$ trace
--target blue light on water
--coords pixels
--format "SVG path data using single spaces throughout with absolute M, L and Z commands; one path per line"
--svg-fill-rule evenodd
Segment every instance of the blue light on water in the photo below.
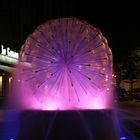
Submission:
M 120 137 L 120 140 L 130 140 L 126 137 Z

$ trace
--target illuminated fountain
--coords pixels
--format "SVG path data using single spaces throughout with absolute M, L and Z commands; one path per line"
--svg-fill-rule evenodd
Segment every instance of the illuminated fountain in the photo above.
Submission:
M 44 126 L 47 131 L 45 138 L 48 139 L 50 128 L 49 126 L 56 127 L 51 131 L 57 135 L 57 140 L 62 139 L 63 135 L 69 134 L 66 130 L 69 123 L 72 122 L 77 124 L 82 122 L 88 134 L 88 140 L 96 139 L 90 135 L 97 135 L 98 138 L 101 134 L 98 125 L 102 125 L 101 128 L 103 132 L 101 137 L 107 137 L 107 124 L 112 134 L 109 134 L 108 140 L 113 140 L 112 135 L 115 137 L 115 133 L 113 127 L 112 117 L 108 116 L 113 108 L 112 75 L 112 54 L 106 39 L 103 37 L 101 32 L 96 28 L 83 21 L 73 18 L 60 18 L 62 19 L 51 20 L 39 26 L 27 39 L 20 52 L 19 61 L 14 75 L 12 92 L 10 99 L 10 107 L 13 109 L 25 110 L 23 116 L 28 118 L 28 114 L 33 117 L 37 112 L 44 112 L 47 119 L 43 122 L 46 122 L 46 127 Z M 46 120 L 56 121 L 56 125 L 53 123 L 48 126 Z M 23 129 L 26 123 L 33 119 L 27 120 L 23 117 Z M 88 131 L 89 127 L 87 124 L 88 120 L 92 124 L 92 130 Z M 81 125 L 75 130 L 79 132 L 82 126 Z M 69 139 L 74 140 L 74 138 L 65 137 L 64 140 Z M 36 128 L 32 122 L 31 129 Z M 78 116 L 73 114 L 78 112 Z M 101 124 L 96 124 L 99 120 Z M 65 134 L 60 133 L 65 130 Z M 82 140 L 86 140 L 84 135 Z M 36 121 L 37 127 L 40 126 Z M 48 140 L 56 139 L 54 137 Z M 94 130 L 93 126 L 97 128 Z M 74 131 L 72 135 L 76 134 Z M 56 113 L 58 117 L 56 119 Z
M 80 21 L 74 18 L 61 18 L 63 19 L 51 20 L 46 23 L 39 26 L 27 39 L 25 43 L 22 47 L 20 52 L 20 56 L 19 63 L 17 67 L 16 78 L 16 84 L 19 94 L 18 99 L 23 107 L 31 109 L 54 110 L 97 109 L 103 109 L 112 108 L 111 102 L 112 100 L 112 55 L 106 40 L 98 29 L 93 27 L 85 22 L 84 21 Z

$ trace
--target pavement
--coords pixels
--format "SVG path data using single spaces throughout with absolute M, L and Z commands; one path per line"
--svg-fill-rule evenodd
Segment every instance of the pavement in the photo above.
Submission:
M 140 101 L 136 100 L 131 100 L 133 101 L 126 101 L 118 102 L 117 107 L 118 112 L 120 115 L 122 119 L 133 120 L 140 120 Z
M 118 115 L 118 118 L 120 122 L 120 125 L 124 127 L 121 128 L 122 133 L 126 136 L 128 136 L 128 140 L 140 140 L 140 101 L 138 100 L 134 100 L 130 101 L 122 101 L 117 103 L 117 107 L 116 107 Z

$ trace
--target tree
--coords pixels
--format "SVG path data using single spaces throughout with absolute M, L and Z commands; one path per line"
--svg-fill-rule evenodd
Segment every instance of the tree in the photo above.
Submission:
M 126 80 L 129 84 L 129 91 L 130 99 L 133 99 L 132 95 L 133 83 L 137 81 L 136 80 L 140 78 L 140 50 L 137 50 L 133 51 L 131 55 L 127 57 L 126 61 L 125 61 L 122 63 L 118 65 L 119 69 L 119 79 L 124 80 Z

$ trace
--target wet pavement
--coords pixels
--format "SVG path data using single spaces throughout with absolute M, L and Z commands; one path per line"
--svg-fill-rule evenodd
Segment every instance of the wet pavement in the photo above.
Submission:
M 123 101 L 118 103 L 117 106 L 118 106 L 117 109 L 118 116 L 120 125 L 121 125 L 120 128 L 121 126 L 122 135 L 126 136 L 127 138 L 128 136 L 128 140 L 140 140 L 140 101 L 136 100 L 132 100 L 134 101 Z

